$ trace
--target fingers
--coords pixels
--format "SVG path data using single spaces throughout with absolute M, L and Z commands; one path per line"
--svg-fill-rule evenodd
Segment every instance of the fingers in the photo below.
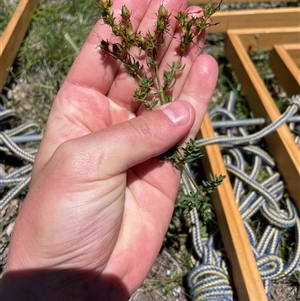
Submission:
M 185 3 L 183 3 L 179 6 L 169 8 L 170 3 L 163 3 L 169 15 L 171 12 L 169 31 L 164 36 L 164 44 L 162 47 L 158 47 L 157 60 L 160 64 L 159 69 L 159 74 L 160 78 L 163 78 L 163 73 L 170 70 L 169 66 L 178 60 L 180 51 L 181 35 L 181 31 L 178 27 L 178 23 L 175 17 L 178 13 L 179 10 L 184 10 Z M 124 103 L 124 95 L 128 95 L 127 105 L 131 103 L 131 111 L 134 111 L 139 105 L 132 100 L 132 95 L 137 84 L 136 80 L 129 76 L 126 77 L 127 71 L 121 66 L 110 90 L 108 96 L 118 104 Z M 187 51 L 182 58 L 181 62 L 184 67 L 184 71 L 176 75 L 177 79 L 172 92 L 173 96 L 173 99 L 178 99 L 184 84 L 195 59 L 200 53 L 204 43 L 207 34 L 207 30 L 204 30 L 200 36 L 187 47 Z M 147 12 L 138 29 L 138 32 L 142 32 L 146 29 L 150 31 L 154 26 L 157 16 L 156 12 L 158 8 L 156 3 L 151 3 Z M 186 13 L 191 17 L 202 17 L 202 12 L 201 8 L 194 6 L 187 8 Z M 143 72 L 147 73 L 147 69 L 149 69 L 146 64 L 144 64 Z
M 98 47 L 102 39 L 111 41 L 112 37 L 111 29 L 103 23 L 102 19 L 100 19 L 93 28 L 74 63 L 68 75 L 66 80 L 76 85 L 94 89 L 106 95 L 114 79 L 116 73 L 119 67 L 119 62 L 116 62 L 112 57 L 101 55 Z M 118 0 L 113 0 L 113 7 L 114 15 L 117 19 L 120 14 L 121 9 L 124 4 L 132 11 L 132 17 L 131 17 L 134 30 L 137 29 L 146 12 L 151 0 L 132 0 L 128 1 Z
M 188 134 L 181 142 L 188 141 L 192 138 L 194 139 L 198 133 L 203 119 L 206 112 L 215 88 L 216 86 L 218 74 L 218 65 L 214 58 L 209 55 L 199 55 L 193 62 L 189 61 L 181 78 L 176 81 L 175 87 L 176 93 L 174 99 L 175 101 L 182 100 L 189 102 L 195 110 L 196 116 L 195 121 Z M 144 107 L 141 107 L 138 114 L 142 114 L 146 111 Z
M 184 100 L 190 103 L 194 107 L 196 114 L 195 121 L 186 139 L 195 138 L 198 132 L 203 119 L 206 112 L 213 93 L 216 86 L 217 79 L 218 75 L 218 67 L 217 63 L 214 58 L 208 55 L 201 55 L 197 57 L 192 66 L 179 96 L 179 100 Z
M 84 174 L 83 181 L 96 181 L 102 179 L 106 179 L 124 172 L 131 167 L 161 154 L 169 149 L 186 135 L 189 131 L 194 122 L 195 113 L 192 106 L 186 102 L 177 101 L 161 108 L 125 122 L 117 124 L 107 128 L 90 134 L 80 138 L 69 141 L 57 149 L 57 154 L 68 156 L 68 160 L 63 160 L 65 164 L 70 164 L 70 166 L 64 166 L 64 169 L 79 170 L 83 170 Z
M 157 12 L 161 4 L 163 4 L 168 13 L 171 14 L 170 20 L 170 24 L 168 28 L 168 32 L 164 36 L 164 44 L 162 47 L 158 47 L 157 52 L 157 59 L 159 63 L 167 50 L 168 51 L 169 44 L 173 41 L 173 36 L 176 29 L 177 23 L 175 17 L 180 10 L 184 10 L 188 1 L 181 1 L 176 0 L 166 1 L 156 0 L 151 2 L 146 13 L 137 30 L 137 32 L 144 34 L 148 31 L 153 34 L 155 24 L 157 19 Z M 115 101 L 117 104 L 122 105 L 124 102 L 124 95 L 127 95 L 128 98 L 126 102 L 127 104 L 131 104 L 132 110 L 134 112 L 139 105 L 136 102 L 132 100 L 132 96 L 133 92 L 136 87 L 137 83 L 135 79 L 129 76 L 127 71 L 124 66 L 121 66 L 117 73 L 114 81 L 108 94 L 108 97 Z M 147 73 L 147 69 L 146 58 L 139 60 L 144 67 L 143 72 Z
M 106 95 L 114 80 L 120 64 L 110 57 L 106 55 L 101 54 L 98 47 L 102 39 L 103 40 L 111 40 L 115 37 L 112 36 L 111 29 L 100 20 L 99 20 L 92 30 L 83 47 L 75 61 L 66 80 L 77 85 L 95 89 Z M 113 3 L 114 16 L 118 19 L 123 5 L 126 5 L 131 12 L 131 21 L 134 31 L 146 32 L 146 30 L 153 28 L 158 8 L 163 3 L 166 8 L 172 12 L 176 12 L 182 8 L 185 8 L 187 1 L 172 0 L 164 3 L 160 0 L 133 0 L 127 1 L 115 0 Z M 117 95 L 117 100 L 124 101 L 124 89 L 129 85 L 124 82 L 124 78 L 121 71 L 121 77 L 123 90 L 118 85 L 116 90 L 122 93 Z M 173 20 L 171 31 L 175 29 L 175 23 Z M 130 84 L 132 83 L 132 79 L 130 79 Z M 167 40 L 171 38 L 167 36 Z M 112 95 L 113 99 L 116 96 Z M 168 40 L 166 44 L 168 46 Z
M 172 94 L 175 101 L 179 96 L 187 78 L 189 76 L 189 72 L 195 60 L 199 55 L 203 47 L 207 33 L 207 30 L 204 30 L 197 39 L 190 44 L 181 59 L 181 64 L 185 67 L 183 71 L 178 73 L 176 77 L 176 83 L 173 89 Z M 163 77 L 163 73 L 169 70 L 169 66 L 174 62 L 178 61 L 180 50 L 180 44 L 182 40 L 181 29 L 177 27 L 174 37 L 173 37 L 168 49 L 165 53 L 159 69 L 161 78 Z M 194 6 L 186 8 L 186 13 L 191 17 L 202 17 L 203 14 L 201 8 Z

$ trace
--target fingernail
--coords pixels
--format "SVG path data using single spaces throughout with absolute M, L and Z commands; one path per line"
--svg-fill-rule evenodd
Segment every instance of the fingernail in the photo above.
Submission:
M 163 111 L 172 122 L 173 123 L 177 125 L 185 125 L 189 122 L 190 118 L 190 112 L 188 108 L 183 103 L 174 101 L 176 102 L 171 103 L 164 108 L 163 107 Z

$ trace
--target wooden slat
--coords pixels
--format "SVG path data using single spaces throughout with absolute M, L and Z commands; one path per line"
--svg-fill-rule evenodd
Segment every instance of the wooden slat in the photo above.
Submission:
M 209 3 L 218 4 L 220 3 L 220 0 L 190 0 L 189 3 L 191 5 L 204 5 Z M 265 0 L 223 0 L 222 3 L 249 3 L 249 2 L 253 3 L 257 3 L 266 2 Z M 282 2 L 296 2 L 299 0 L 280 0 L 281 3 Z M 279 1 L 277 0 L 270 0 L 267 2 L 272 3 L 278 3 Z
M 22 0 L 18 6 L 6 28 L 3 34 L 0 38 L 0 91 L 1 91 L 5 83 L 8 72 L 12 65 L 16 55 L 23 40 L 25 34 L 29 25 L 34 11 L 39 1 L 37 0 Z
M 235 199 L 234 200 L 233 192 L 229 177 L 227 173 L 218 144 L 205 146 L 202 150 L 204 154 L 202 159 L 206 175 L 209 179 L 209 174 L 226 175 L 222 183 L 211 196 L 212 203 L 215 209 L 216 214 L 223 241 L 231 266 L 234 285 L 238 295 L 238 300 L 243 301 L 265 301 L 267 300 L 260 276 L 245 228 Z M 208 116 L 206 115 L 200 129 L 199 138 L 207 138 L 215 135 Z
M 234 31 L 230 31 L 227 33 L 226 44 L 226 54 L 240 83 L 241 83 L 243 91 L 246 96 L 249 106 L 255 117 L 261 117 L 265 118 L 268 124 L 275 121 L 280 115 L 280 114 L 272 98 L 259 75 L 246 51 L 240 38 Z M 287 125 L 282 125 L 277 130 L 265 137 L 265 141 L 267 142 L 270 152 L 276 162 L 278 168 L 284 180 L 290 195 L 293 199 L 298 210 L 300 213 L 300 187 L 299 183 L 300 173 L 300 151 L 297 146 Z
M 274 73 L 280 84 L 283 88 L 289 97 L 296 94 L 300 94 L 300 71 L 299 69 L 289 54 L 286 50 L 283 45 L 274 45 L 274 47 L 271 54 L 269 63 Z
M 240 40 L 244 46 L 245 49 L 254 51 L 263 50 L 271 50 L 275 44 L 281 44 L 300 43 L 300 29 L 298 24 L 296 27 L 284 27 L 278 28 L 274 27 L 268 28 L 255 28 L 241 29 L 231 30 L 231 33 L 238 35 Z
M 247 10 L 225 11 L 219 11 L 215 13 L 212 17 L 212 23 L 218 23 L 217 25 L 211 26 L 209 32 L 214 33 L 226 32 L 228 30 L 234 29 L 257 28 L 266 28 L 295 27 L 299 27 L 300 12 L 300 8 L 279 8 L 274 9 L 263 9 Z
M 298 68 L 300 68 L 300 43 L 295 43 L 297 44 L 284 44 L 282 45 L 287 52 L 288 52 L 290 56 L 293 60 Z

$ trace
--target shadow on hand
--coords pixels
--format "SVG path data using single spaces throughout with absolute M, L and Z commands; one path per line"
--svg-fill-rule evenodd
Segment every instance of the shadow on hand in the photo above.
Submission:
M 79 301 L 119 301 L 128 300 L 130 295 L 125 286 L 119 278 L 113 275 L 100 275 L 97 272 L 85 270 L 68 269 L 60 270 L 54 268 L 47 270 L 31 270 L 8 272 L 4 274 L 0 284 L 0 299 L 3 301 L 32 301 Z

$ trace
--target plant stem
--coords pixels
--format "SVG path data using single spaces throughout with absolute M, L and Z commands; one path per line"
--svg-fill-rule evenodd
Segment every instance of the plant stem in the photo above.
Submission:
M 157 64 L 155 64 L 155 69 L 154 67 L 155 74 L 157 81 L 158 88 L 157 90 L 161 98 L 161 103 L 164 104 L 166 103 L 165 98 L 163 87 L 162 87 L 159 75 L 159 73 L 158 69 L 159 69 Z

